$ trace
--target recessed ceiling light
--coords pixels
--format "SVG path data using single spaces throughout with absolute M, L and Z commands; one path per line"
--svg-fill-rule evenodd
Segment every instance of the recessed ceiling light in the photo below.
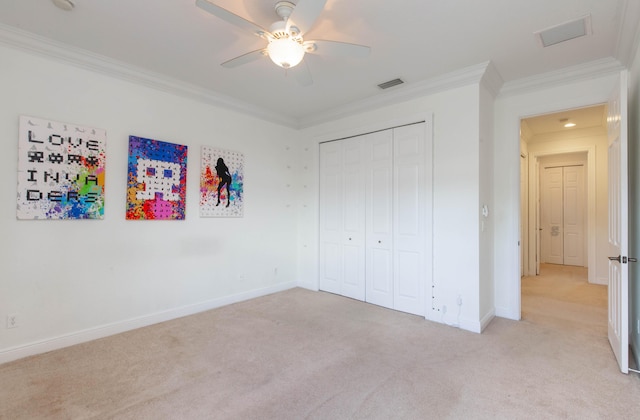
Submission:
M 563 125 L 565 126 L 563 127 L 568 128 L 574 127 L 577 125 L 574 123 L 569 122 Z
M 67 11 L 71 11 L 74 7 L 75 6 L 73 2 L 69 0 L 52 0 L 53 4 L 57 7 L 63 10 Z

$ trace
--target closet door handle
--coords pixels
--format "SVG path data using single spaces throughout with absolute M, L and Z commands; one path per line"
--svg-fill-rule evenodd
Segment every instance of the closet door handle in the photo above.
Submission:
M 608 259 L 612 261 L 616 261 L 621 262 L 621 257 L 620 255 L 616 257 L 608 257 Z

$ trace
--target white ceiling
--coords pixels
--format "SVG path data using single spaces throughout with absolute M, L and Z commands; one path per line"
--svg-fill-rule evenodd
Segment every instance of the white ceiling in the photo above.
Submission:
M 559 133 L 570 133 L 571 131 L 591 129 L 599 129 L 606 133 L 607 121 L 606 106 L 603 104 L 576 109 L 568 110 L 562 112 L 532 117 L 523 119 L 521 123 L 526 124 L 529 134 L 533 137 Z M 564 123 L 571 122 L 577 125 L 575 127 L 565 128 Z
M 304 38 L 335 40 L 368 45 L 373 49 L 371 55 L 364 59 L 309 56 L 305 58 L 314 80 L 313 86 L 302 87 L 267 58 L 235 69 L 222 68 L 219 63 L 264 46 L 266 41 L 249 34 L 196 7 L 195 0 L 73 0 L 76 6 L 72 12 L 61 11 L 49 0 L 1 0 L 0 7 L 0 43 L 8 29 L 14 34 L 30 33 L 55 41 L 52 47 L 69 46 L 75 51 L 88 52 L 128 66 L 192 85 L 209 94 L 219 95 L 295 122 L 383 95 L 377 84 L 399 77 L 407 82 L 393 90 L 409 90 L 418 84 L 460 69 L 491 61 L 504 81 L 509 82 L 604 59 L 616 59 L 623 65 L 628 64 L 640 18 L 638 0 L 409 0 L 400 2 L 384 0 L 328 0 L 322 15 Z M 586 15 L 591 15 L 592 34 L 542 49 L 533 33 Z M 276 0 L 209 0 L 266 28 L 278 18 L 273 10 Z

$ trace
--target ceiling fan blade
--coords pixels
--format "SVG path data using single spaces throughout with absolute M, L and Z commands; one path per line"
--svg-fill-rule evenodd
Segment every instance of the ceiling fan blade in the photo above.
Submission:
M 264 38 L 269 34 L 269 31 L 252 22 L 245 19 L 229 11 L 206 0 L 196 0 L 196 6 L 229 23 L 244 30 L 254 34 L 255 35 Z
M 346 57 L 365 58 L 370 54 L 371 48 L 367 46 L 336 41 L 318 40 L 304 42 L 306 52 L 319 55 L 328 55 L 342 57 Z
M 313 84 L 313 80 L 309 69 L 307 64 L 304 59 L 300 64 L 294 67 L 287 70 L 296 80 L 301 86 L 309 86 Z
M 327 0 L 300 0 L 292 12 L 287 22 L 287 31 L 291 25 L 295 26 L 300 30 L 300 35 L 304 35 L 313 25 L 323 10 Z
M 268 57 L 267 49 L 261 49 L 259 50 L 255 50 L 232 59 L 225 62 L 221 64 L 222 67 L 229 68 L 234 68 L 257 60 L 264 57 Z

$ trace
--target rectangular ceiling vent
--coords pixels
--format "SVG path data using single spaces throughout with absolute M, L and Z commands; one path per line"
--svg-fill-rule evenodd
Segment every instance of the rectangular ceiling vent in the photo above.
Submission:
M 539 43 L 543 48 L 546 47 L 591 34 L 591 16 L 587 15 L 578 19 L 574 20 L 552 27 L 534 33 Z
M 387 89 L 391 87 L 399 85 L 404 83 L 404 81 L 398 78 L 379 84 L 378 87 L 381 89 Z

